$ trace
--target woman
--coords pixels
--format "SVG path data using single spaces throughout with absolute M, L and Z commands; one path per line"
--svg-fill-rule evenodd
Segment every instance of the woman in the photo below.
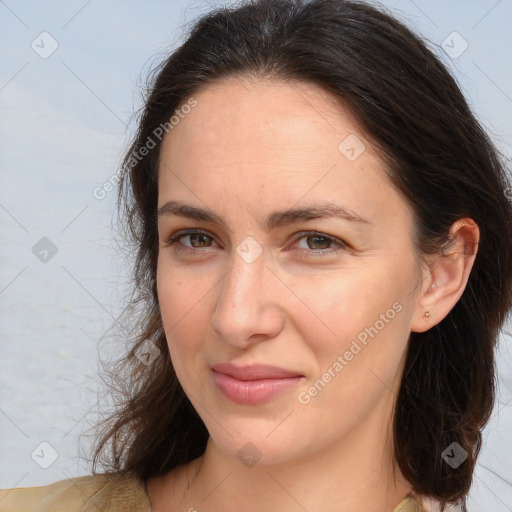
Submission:
M 292 511 L 424 511 L 432 505 L 465 504 L 481 440 L 494 400 L 494 350 L 498 333 L 512 305 L 512 207 L 505 173 L 494 147 L 473 116 L 452 77 L 419 38 L 392 17 L 363 3 L 334 0 L 261 0 L 210 13 L 195 25 L 188 40 L 160 66 L 140 119 L 138 133 L 126 157 L 119 197 L 121 215 L 136 250 L 135 280 L 138 336 L 117 375 L 128 394 L 120 409 L 104 422 L 95 453 L 95 465 L 102 464 L 107 473 L 58 482 L 47 487 L 4 491 L 0 498 L 5 510 Z

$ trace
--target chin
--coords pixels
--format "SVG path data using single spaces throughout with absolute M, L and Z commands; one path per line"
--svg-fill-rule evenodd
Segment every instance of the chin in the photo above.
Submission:
M 224 428 L 215 425 L 214 431 L 210 431 L 210 439 L 223 454 L 249 468 L 256 466 L 271 466 L 286 463 L 294 459 L 306 456 L 313 456 L 318 448 L 304 441 L 304 450 L 297 451 L 301 442 L 287 430 L 279 426 L 279 421 L 266 422 L 258 421 L 260 427 L 254 426 L 255 418 L 248 418 L 234 428 L 231 423 L 221 423 Z

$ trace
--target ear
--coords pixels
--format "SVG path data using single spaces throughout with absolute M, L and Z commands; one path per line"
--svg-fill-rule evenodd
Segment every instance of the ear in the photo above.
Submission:
M 422 332 L 426 331 L 443 320 L 461 297 L 464 291 L 477 254 L 480 233 L 477 225 L 471 218 L 463 218 L 456 221 L 451 227 L 449 233 L 451 244 L 443 253 L 429 256 L 427 262 L 425 271 L 414 314 L 411 320 L 411 332 Z

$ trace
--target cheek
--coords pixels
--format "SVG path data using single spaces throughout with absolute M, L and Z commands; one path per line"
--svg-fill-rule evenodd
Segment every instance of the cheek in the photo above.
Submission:
M 400 367 L 408 339 L 408 323 L 404 292 L 396 279 L 387 279 L 382 274 L 380 280 L 375 280 L 376 274 L 364 278 L 333 281 L 317 289 L 318 294 L 322 293 L 324 299 L 315 301 L 317 305 L 316 314 L 327 324 L 329 329 L 320 321 L 312 322 L 304 321 L 301 328 L 302 337 L 309 348 L 316 363 L 316 371 L 311 374 L 299 398 L 301 404 L 308 403 L 304 412 L 312 418 L 321 417 L 323 423 L 328 422 L 333 433 L 357 423 L 385 397 L 393 397 L 389 389 L 395 389 L 400 380 Z
M 302 330 L 311 333 L 311 339 L 322 339 L 322 345 L 336 349 L 340 349 L 352 339 L 379 320 L 379 315 L 384 314 L 390 309 L 389 316 L 393 316 L 394 311 L 392 307 L 395 302 L 399 301 L 403 293 L 397 286 L 397 282 L 377 272 L 354 273 L 351 275 L 345 272 L 342 276 L 334 278 L 330 277 L 323 280 L 317 279 L 313 288 L 309 282 L 296 288 L 296 295 L 308 297 L 304 302 L 308 305 L 308 309 L 304 309 L 299 316 L 296 312 L 295 317 L 301 320 Z M 306 294 L 306 287 L 310 288 Z
M 353 393 L 357 387 L 368 385 L 368 377 L 371 370 L 386 382 L 393 377 L 399 365 L 409 338 L 411 277 L 414 271 L 413 262 L 402 258 L 401 264 L 392 266 L 388 264 L 376 265 L 364 272 L 360 269 L 345 273 L 334 279 L 316 280 L 314 288 L 309 287 L 308 300 L 312 311 L 303 311 L 294 315 L 299 323 L 298 329 L 318 363 L 317 371 L 322 374 L 330 368 L 338 375 L 344 374 L 344 385 L 348 394 Z M 332 367 L 338 361 L 338 356 L 343 357 L 342 370 L 338 364 L 338 372 Z M 299 288 L 305 291 L 306 284 Z
M 202 349 L 201 340 L 206 339 L 206 331 L 209 325 L 209 305 L 210 299 L 208 293 L 212 291 L 212 284 L 208 280 L 171 277 L 178 273 L 157 268 L 157 289 L 161 314 L 171 358 L 174 367 L 180 379 L 188 373 L 182 370 L 193 361 Z

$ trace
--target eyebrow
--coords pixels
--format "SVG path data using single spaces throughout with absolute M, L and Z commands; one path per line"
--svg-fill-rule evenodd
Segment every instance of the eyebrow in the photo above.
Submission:
M 325 204 L 313 205 L 301 208 L 295 208 L 284 210 L 274 211 L 267 216 L 263 223 L 269 231 L 278 227 L 300 222 L 316 219 L 333 218 L 340 218 L 350 222 L 362 224 L 371 225 L 370 221 L 343 207 L 332 203 L 323 203 Z M 227 224 L 221 217 L 211 210 L 207 208 L 203 208 L 185 204 L 178 201 L 168 201 L 157 210 L 158 217 L 175 215 L 195 220 L 213 223 L 228 228 Z

